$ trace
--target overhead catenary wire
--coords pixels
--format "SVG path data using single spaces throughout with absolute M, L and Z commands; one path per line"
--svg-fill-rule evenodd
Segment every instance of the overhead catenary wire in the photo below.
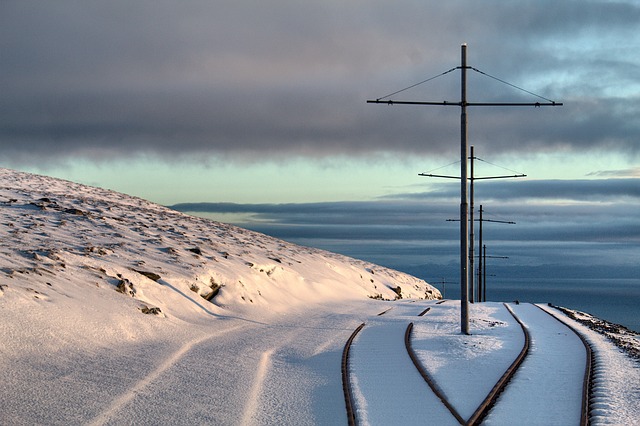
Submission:
M 434 76 L 417 83 L 405 88 L 394 92 L 384 96 L 377 98 L 378 101 L 408 90 L 425 83 L 435 79 L 451 72 L 455 71 L 459 67 L 455 67 L 451 69 Z
M 555 104 L 555 101 L 552 100 L 528 90 L 499 78 L 485 72 L 474 67 L 466 67 L 466 68 L 492 79 L 516 89 L 541 99 Z M 399 90 L 375 99 L 379 101 L 411 89 L 428 82 L 452 72 L 456 70 L 462 68 L 458 66 L 426 79 Z
M 429 174 L 436 171 L 449 167 L 453 165 L 461 163 L 460 162 L 460 160 L 453 162 L 436 168 L 422 173 L 423 174 Z
M 517 174 L 522 174 L 524 173 L 507 168 L 503 166 L 498 165 L 485 160 L 478 157 L 475 157 L 475 160 L 477 160 L 495 167 L 500 168 L 507 171 Z
M 525 89 L 515 85 L 506 81 L 491 75 L 478 69 L 473 67 L 469 67 L 469 69 L 502 83 L 518 90 L 522 91 L 531 95 L 552 103 L 556 102 L 547 98 Z

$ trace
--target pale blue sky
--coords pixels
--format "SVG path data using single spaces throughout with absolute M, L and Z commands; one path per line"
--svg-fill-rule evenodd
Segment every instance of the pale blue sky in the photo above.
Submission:
M 204 165 L 197 162 L 190 163 L 183 161 L 172 163 L 157 159 L 124 159 L 96 163 L 86 160 L 78 160 L 57 166 L 39 164 L 21 166 L 22 170 L 45 174 L 142 197 L 164 205 L 197 201 L 248 203 L 299 203 L 325 201 L 367 200 L 396 193 L 417 192 L 439 185 L 441 181 L 418 176 L 420 172 L 430 172 L 436 168 L 439 174 L 459 175 L 459 163 L 455 157 L 400 156 L 394 157 L 373 156 L 364 160 L 344 157 L 315 160 L 300 158 L 266 162 L 211 161 Z M 489 176 L 507 173 L 503 168 L 526 174 L 528 179 L 597 179 L 599 172 L 621 171 L 619 177 L 638 177 L 640 173 L 637 159 L 614 152 L 556 153 L 531 155 L 519 154 L 492 157 L 482 154 L 476 146 L 476 156 L 499 167 L 476 162 L 476 176 Z

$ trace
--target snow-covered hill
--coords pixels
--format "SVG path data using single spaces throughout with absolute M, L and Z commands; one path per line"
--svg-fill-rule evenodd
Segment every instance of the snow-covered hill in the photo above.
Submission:
M 365 297 L 395 300 L 399 298 L 441 298 L 439 291 L 423 281 L 399 272 L 317 249 L 302 247 L 230 225 L 185 215 L 135 197 L 47 177 L 0 169 L 0 216 L 3 230 L 0 252 L 1 289 L 4 295 L 45 304 L 61 297 L 78 296 L 102 299 L 103 305 L 112 301 L 137 309 L 165 315 L 182 316 L 196 305 L 215 313 L 229 310 L 249 308 L 277 312 L 296 304 Z

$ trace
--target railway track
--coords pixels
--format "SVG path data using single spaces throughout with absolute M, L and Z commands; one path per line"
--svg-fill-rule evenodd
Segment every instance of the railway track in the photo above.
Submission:
M 509 305 L 504 304 L 505 308 L 519 325 L 522 331 L 524 338 L 522 349 L 469 418 L 464 418 L 441 389 L 438 384 L 421 363 L 412 346 L 412 334 L 414 326 L 414 322 L 409 322 L 404 333 L 404 343 L 407 353 L 413 364 L 431 391 L 449 412 L 451 416 L 451 424 L 476 425 L 481 423 L 496 404 L 499 404 L 500 395 L 508 388 L 511 381 L 530 353 L 532 339 L 528 329 L 523 322 Z M 362 323 L 353 333 L 345 345 L 343 353 L 342 366 L 343 387 L 349 425 L 357 425 L 358 422 L 350 377 L 349 364 L 350 348 L 357 335 L 364 329 L 366 323 Z M 586 362 L 582 392 L 582 403 L 580 425 L 588 425 L 589 415 L 589 400 L 594 360 L 590 346 L 578 332 L 545 310 L 540 308 L 544 312 L 569 329 L 579 337 L 586 351 Z M 429 312 L 430 307 L 421 312 L 416 316 L 423 316 Z M 389 311 L 382 312 L 379 316 Z
M 536 305 L 540 309 L 570 329 L 581 341 L 585 348 L 587 361 L 585 367 L 583 382 L 582 396 L 581 413 L 580 425 L 585 426 L 589 424 L 590 414 L 590 403 L 593 392 L 594 376 L 596 369 L 596 359 L 592 347 L 582 334 L 579 333 L 574 327 L 563 321 L 550 312 Z

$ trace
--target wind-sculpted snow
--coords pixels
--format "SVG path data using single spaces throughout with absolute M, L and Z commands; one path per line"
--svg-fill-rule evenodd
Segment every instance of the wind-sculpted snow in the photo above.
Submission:
M 56 294 L 74 291 L 67 285 L 60 289 L 59 281 L 94 287 L 96 292 L 116 289 L 138 301 L 138 308 L 179 316 L 192 309 L 207 313 L 218 313 L 220 308 L 253 308 L 280 311 L 293 304 L 343 299 L 374 297 L 387 299 L 406 298 L 440 298 L 439 292 L 425 282 L 402 273 L 328 252 L 299 246 L 230 225 L 185 215 L 135 197 L 55 179 L 2 169 L 0 173 L 0 204 L 4 229 L 0 254 L 2 292 L 13 291 L 28 299 L 48 300 Z M 196 294 L 215 303 L 202 303 Z

